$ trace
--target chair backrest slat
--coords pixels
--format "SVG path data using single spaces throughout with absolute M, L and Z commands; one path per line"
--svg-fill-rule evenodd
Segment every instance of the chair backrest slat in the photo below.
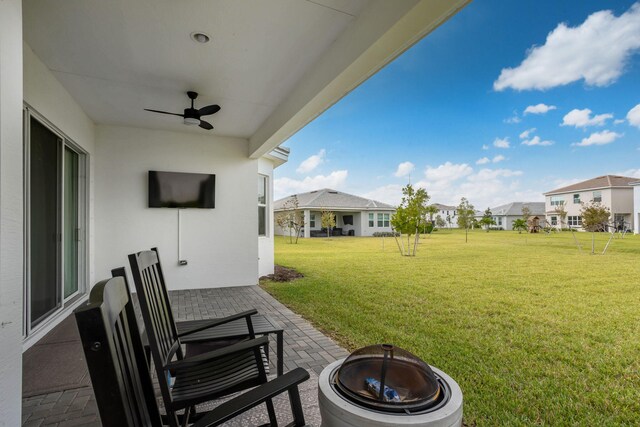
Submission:
M 161 420 L 134 312 L 132 303 L 123 278 L 117 277 L 97 283 L 90 293 L 89 303 L 77 309 L 75 314 L 88 367 L 103 425 L 114 425 L 132 427 L 161 425 Z
M 163 276 L 157 248 L 129 255 L 129 260 L 135 285 L 156 371 L 158 378 L 165 378 L 164 366 L 176 355 L 179 360 L 183 357 L 173 315 L 171 311 L 169 298 Z M 171 395 L 167 381 L 159 380 L 160 386 L 165 402 L 171 401 Z

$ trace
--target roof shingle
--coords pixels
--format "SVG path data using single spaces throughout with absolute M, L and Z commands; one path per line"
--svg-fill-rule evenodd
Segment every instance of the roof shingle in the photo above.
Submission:
M 556 194 L 577 191 L 601 188 L 622 187 L 630 187 L 630 183 L 637 180 L 637 178 L 628 177 L 613 175 L 604 175 L 563 187 L 544 193 L 544 195 Z
M 385 210 L 392 211 L 396 208 L 391 205 L 373 200 L 345 193 L 330 189 L 323 189 L 300 194 L 296 194 L 298 201 L 298 207 L 301 209 L 350 209 L 373 210 Z M 280 199 L 274 202 L 274 210 L 281 210 L 286 202 L 292 199 L 293 195 Z

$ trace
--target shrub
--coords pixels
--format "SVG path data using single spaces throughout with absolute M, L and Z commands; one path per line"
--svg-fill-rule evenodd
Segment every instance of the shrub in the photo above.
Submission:
M 374 232 L 373 235 L 373 237 L 396 237 L 400 236 L 400 233 L 396 232 Z

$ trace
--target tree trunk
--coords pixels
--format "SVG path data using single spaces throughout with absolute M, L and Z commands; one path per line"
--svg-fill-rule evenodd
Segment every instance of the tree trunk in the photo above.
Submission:
M 595 232 L 592 232 L 592 252 L 590 253 L 594 254 L 595 252 Z
M 402 254 L 400 255 L 404 255 L 403 249 L 401 245 L 401 239 L 398 239 L 398 237 L 394 231 L 394 237 L 398 247 L 399 251 Z
M 417 249 L 417 245 L 419 240 L 419 231 L 420 230 L 416 229 L 416 233 L 415 237 L 414 242 L 413 256 L 416 256 Z
M 468 241 L 468 227 L 465 227 L 465 243 L 469 242 Z

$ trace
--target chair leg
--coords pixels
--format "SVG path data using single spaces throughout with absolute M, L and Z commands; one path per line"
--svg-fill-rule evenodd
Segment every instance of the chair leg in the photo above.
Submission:
M 297 427 L 302 427 L 306 425 L 302 408 L 302 404 L 300 399 L 299 390 L 297 386 L 293 386 L 288 391 L 291 408 L 293 416 L 293 425 Z
M 275 410 L 272 399 L 269 399 L 265 401 L 266 404 L 269 418 L 270 422 L 270 427 L 277 427 L 278 424 L 276 416 Z
M 180 423 L 178 415 L 174 411 L 170 411 L 166 410 L 166 415 L 161 415 L 163 425 L 167 425 L 171 427 L 180 427 Z

